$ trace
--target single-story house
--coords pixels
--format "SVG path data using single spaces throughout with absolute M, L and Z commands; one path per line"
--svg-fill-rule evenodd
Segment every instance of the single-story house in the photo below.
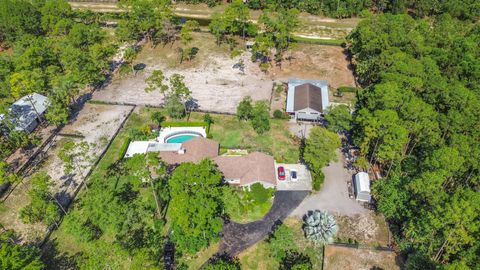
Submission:
M 328 85 L 327 81 L 321 80 L 312 80 L 290 79 L 288 82 L 288 87 L 286 111 L 291 117 L 297 120 L 315 121 L 319 121 L 329 105 L 328 89 Z
M 161 159 L 170 165 L 178 165 L 185 162 L 198 162 L 205 158 L 214 158 L 218 156 L 219 150 L 219 145 L 216 141 L 199 136 L 185 142 L 181 143 L 180 149 L 176 151 L 165 151 L 159 150 Z
M 371 197 L 370 190 L 370 182 L 368 173 L 364 172 L 360 172 L 356 174 L 354 179 L 355 181 L 354 185 L 355 189 L 356 200 L 360 201 L 369 202 L 370 202 Z
M 221 156 L 214 158 L 214 161 L 217 165 L 220 171 L 222 171 L 226 182 L 232 185 L 244 187 L 248 187 L 258 182 L 267 188 L 275 188 L 276 186 L 275 163 L 273 157 L 259 152 L 253 152 L 244 156 Z
M 10 121 L 10 125 L 7 124 L 6 126 L 11 127 L 16 131 L 22 131 L 30 133 L 37 127 L 45 113 L 50 104 L 48 97 L 35 93 L 27 95 L 21 98 L 11 105 L 8 112 L 8 116 L 0 115 L 0 121 Z
M 186 162 L 192 162 L 196 163 L 205 158 L 210 158 L 217 164 L 218 168 L 224 175 L 224 180 L 229 184 L 242 187 L 248 187 L 255 183 L 261 183 L 265 188 L 276 187 L 275 163 L 272 156 L 258 152 L 254 152 L 243 156 L 219 156 L 219 143 L 213 140 L 198 136 L 182 143 L 161 143 L 154 141 L 131 141 L 124 157 L 126 158 L 131 157 L 136 154 L 143 154 L 149 152 L 158 152 L 161 159 L 171 166 L 176 166 Z

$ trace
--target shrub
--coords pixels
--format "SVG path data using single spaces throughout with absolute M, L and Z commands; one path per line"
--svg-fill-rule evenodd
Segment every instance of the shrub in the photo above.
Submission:
M 312 186 L 313 190 L 318 191 L 320 190 L 322 184 L 323 184 L 325 177 L 325 175 L 321 171 L 318 173 L 313 173 L 312 171 Z
M 141 132 L 145 135 L 148 136 L 150 135 L 152 131 L 150 126 L 149 125 L 145 125 L 141 128 Z
M 277 110 L 274 111 L 273 116 L 276 119 L 285 119 L 286 117 L 285 113 L 282 111 L 277 109 Z
M 131 138 L 127 138 L 122 145 L 120 149 L 120 155 L 119 159 L 123 158 L 125 155 L 131 140 L 129 139 Z
M 282 225 L 277 226 L 273 232 L 272 232 L 267 241 L 269 250 L 270 250 L 272 256 L 277 262 L 281 262 L 286 256 L 289 251 L 299 250 L 295 240 L 295 236 L 293 230 L 289 227 L 283 224 Z
M 243 98 L 243 99 L 239 104 L 237 107 L 237 111 L 236 114 L 238 119 L 241 120 L 249 120 L 252 116 L 252 111 L 253 109 L 252 104 L 252 100 L 250 96 L 247 96 Z
M 345 92 L 344 93 L 346 92 L 355 93 L 357 92 L 357 88 L 356 87 L 346 86 L 340 86 L 342 87 L 338 87 L 337 90 L 341 92 Z
M 154 111 L 153 113 L 152 111 L 150 118 L 151 116 L 151 120 L 159 126 L 160 126 L 163 121 L 165 121 L 165 117 L 162 113 L 158 111 Z
M 257 133 L 258 134 L 262 134 L 270 130 L 270 117 L 268 104 L 264 101 L 257 101 L 254 106 L 252 110 L 252 113 L 251 124 L 253 128 Z
M 256 184 L 251 185 L 250 189 L 250 193 L 255 203 L 260 204 L 264 203 L 271 199 L 272 195 L 272 193 L 271 189 L 266 189 L 268 188 L 263 187 L 263 185 L 259 183 L 254 183 Z
M 173 121 L 166 121 L 161 123 L 161 127 L 206 127 L 209 125 L 205 122 L 191 122 L 177 121 L 179 122 Z

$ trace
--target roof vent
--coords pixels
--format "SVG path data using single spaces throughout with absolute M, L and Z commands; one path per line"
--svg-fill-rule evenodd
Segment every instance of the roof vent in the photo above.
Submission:
M 185 154 L 185 148 L 181 148 L 176 152 L 179 154 Z

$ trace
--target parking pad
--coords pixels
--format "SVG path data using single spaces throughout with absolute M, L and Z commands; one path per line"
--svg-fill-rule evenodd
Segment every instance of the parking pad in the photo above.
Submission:
M 277 190 L 297 190 L 312 191 L 312 180 L 311 175 L 309 171 L 305 165 L 301 164 L 291 164 L 275 163 L 275 170 L 277 182 Z M 281 166 L 285 167 L 284 168 L 286 173 L 286 180 L 279 180 L 277 175 L 278 171 L 277 168 Z M 296 169 L 297 173 L 297 180 L 292 182 L 291 175 L 291 171 Z

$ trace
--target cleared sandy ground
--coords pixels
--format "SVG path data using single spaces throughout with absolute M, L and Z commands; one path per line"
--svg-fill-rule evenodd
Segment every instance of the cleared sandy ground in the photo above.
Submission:
M 304 44 L 297 44 L 297 47 L 293 49 L 291 53 L 286 53 L 286 57 L 291 56 L 291 60 L 286 60 L 281 64 L 283 65 L 270 69 L 271 77 L 281 81 L 286 81 L 290 78 L 326 80 L 330 86 L 336 88 L 340 86 L 355 86 L 355 80 L 352 71 L 349 67 L 349 61 L 342 47 L 335 46 Z
M 325 250 L 324 269 L 329 270 L 341 270 L 348 269 L 365 270 L 380 269 L 397 270 L 401 269 L 401 262 L 394 252 L 386 251 L 377 251 L 365 249 L 359 249 L 326 245 Z
M 229 52 L 225 50 L 224 46 L 218 47 L 215 43 L 213 36 L 203 33 L 195 33 L 192 46 L 199 48 L 198 55 L 192 60 L 181 63 L 176 49 L 181 45 L 177 42 L 173 45 L 164 46 L 160 45 L 155 48 L 145 45 L 134 64 L 142 63 L 146 65 L 145 69 L 141 72 L 121 78 L 117 76 L 109 86 L 95 92 L 93 99 L 110 102 L 130 103 L 140 105 L 162 105 L 164 96 L 158 92 L 145 92 L 145 79 L 150 75 L 152 71 L 158 69 L 162 70 L 167 77 L 175 73 L 184 75 L 186 84 L 192 92 L 193 101 L 198 105 L 198 110 L 234 113 L 239 102 L 246 96 L 251 96 L 253 100 L 270 100 L 273 82 L 269 77 L 260 71 L 258 64 L 251 62 L 249 53 L 245 53 L 239 57 L 231 58 Z M 244 72 L 232 67 L 239 62 L 241 58 L 245 64 Z
M 158 92 L 145 93 L 145 80 L 153 70 L 160 69 L 168 76 L 177 73 L 183 75 L 186 83 L 192 92 L 192 96 L 197 105 L 199 110 L 234 113 L 239 102 L 246 96 L 251 96 L 253 100 L 270 100 L 274 81 L 287 82 L 289 78 L 326 80 L 334 88 L 341 86 L 355 86 L 355 81 L 349 66 L 349 62 L 343 48 L 334 46 L 300 44 L 285 56 L 291 56 L 291 60 L 284 60 L 281 66 L 272 66 L 266 74 L 259 69 L 258 64 L 251 61 L 249 52 L 245 52 L 240 56 L 231 59 L 227 45 L 217 46 L 213 36 L 207 33 L 194 33 L 194 39 L 191 45 L 200 49 L 194 60 L 181 62 L 177 50 L 182 45 L 178 42 L 164 46 L 160 45 L 153 49 L 149 44 L 145 45 L 133 64 L 145 64 L 145 69 L 143 71 L 123 77 L 117 74 L 110 85 L 95 92 L 93 99 L 109 102 L 129 103 L 140 105 L 152 105 L 157 106 L 163 104 L 163 95 Z M 284 97 L 274 97 L 274 109 L 280 109 L 284 107 Z M 242 59 L 245 66 L 244 72 L 232 67 Z

